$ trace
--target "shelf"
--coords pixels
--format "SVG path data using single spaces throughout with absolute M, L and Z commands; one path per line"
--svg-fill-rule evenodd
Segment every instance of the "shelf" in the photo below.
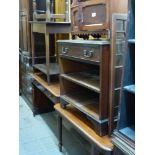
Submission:
M 124 31 L 116 31 L 116 33 L 127 33 Z
M 92 118 L 98 121 L 99 121 L 99 97 L 97 97 L 93 94 L 86 92 L 88 93 L 84 92 L 79 92 L 81 93 L 72 93 L 65 95 L 61 96 L 62 99 L 66 101 L 66 102 L 71 104 L 82 112 L 86 114 Z
M 135 85 L 128 85 L 130 86 L 125 86 L 124 89 L 125 90 L 131 93 L 135 94 Z
M 119 131 L 124 135 L 129 138 L 133 141 L 135 141 L 135 130 L 134 126 L 130 126 L 132 127 L 127 127 L 120 130 Z
M 38 76 L 40 75 L 34 74 L 32 75 L 35 80 L 46 89 L 52 94 L 57 97 L 60 97 L 60 86 L 59 81 L 52 82 L 51 85 L 47 85 L 49 84 L 41 78 Z
M 50 63 L 49 72 L 50 75 L 58 75 L 59 73 L 59 68 L 58 63 Z M 46 64 L 36 64 L 32 66 L 36 69 L 37 69 L 43 73 L 47 75 L 47 68 Z
M 135 44 L 135 39 L 130 39 L 129 38 L 128 43 Z
M 82 133 L 98 146 L 102 149 L 104 150 L 111 151 L 113 150 L 113 144 L 111 142 L 111 138 L 107 135 L 102 137 L 98 136 L 95 132 L 90 126 L 89 121 L 85 118 L 87 117 L 83 117 L 79 111 L 77 111 L 77 109 L 72 106 L 67 106 L 67 108 L 65 109 L 61 108 L 60 104 L 56 104 L 54 107 L 57 112 L 66 119 Z
M 81 72 L 77 72 L 79 73 L 62 74 L 61 73 L 61 77 L 65 78 L 66 79 L 76 83 L 80 85 L 90 89 L 98 93 L 100 93 L 99 78 L 99 76 L 97 75 L 95 75 L 91 73 Z

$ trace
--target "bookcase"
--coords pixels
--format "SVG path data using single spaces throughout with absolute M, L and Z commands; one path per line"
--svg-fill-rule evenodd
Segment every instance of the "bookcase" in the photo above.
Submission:
M 62 107 L 65 108 L 67 104 L 71 104 L 86 115 L 86 116 L 94 125 L 93 127 L 97 134 L 101 136 L 107 134 L 108 130 L 108 105 L 109 77 L 110 43 L 109 41 L 94 41 L 66 40 L 58 41 L 59 56 L 60 72 L 60 102 Z
M 122 89 L 121 98 L 120 103 L 121 101 L 120 107 L 120 111 L 118 125 L 116 130 L 113 135 L 113 142 L 116 147 L 115 150 L 116 155 L 119 148 L 123 153 L 124 154 L 135 154 L 135 0 L 129 0 L 128 3 L 128 21 L 127 32 L 127 36 L 126 47 L 127 45 L 126 53 L 125 57 L 126 57 L 125 61 L 125 65 L 124 72 Z
M 72 31 L 72 35 L 73 39 L 77 38 L 78 37 L 86 39 L 89 39 L 89 36 L 91 36 L 95 38 L 98 38 L 105 37 L 109 39 L 111 38 L 110 33 L 111 33 L 112 15 L 114 13 L 126 13 L 127 9 L 127 0 L 122 1 L 112 0 L 73 0 L 71 7 L 71 13 Z

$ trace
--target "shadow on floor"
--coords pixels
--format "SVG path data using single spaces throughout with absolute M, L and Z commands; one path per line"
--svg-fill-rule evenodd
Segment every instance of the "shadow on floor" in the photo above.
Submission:
M 86 140 L 71 126 L 67 121 L 63 120 L 63 143 L 64 149 L 65 147 L 64 153 L 70 155 L 90 155 L 90 151 L 89 153 L 91 147 L 87 140 Z M 53 112 L 48 113 L 44 114 L 41 114 L 41 116 L 45 122 L 53 132 L 56 136 L 57 137 L 58 130 L 57 129 L 57 115 L 55 111 Z

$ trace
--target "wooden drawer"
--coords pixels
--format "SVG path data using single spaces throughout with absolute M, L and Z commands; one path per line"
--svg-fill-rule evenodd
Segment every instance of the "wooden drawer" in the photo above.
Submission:
M 95 46 L 97 47 L 93 46 L 95 47 L 91 46 L 87 46 L 71 45 L 64 45 L 66 44 L 60 46 L 60 55 L 66 56 L 79 59 L 91 61 L 98 62 L 100 62 L 100 52 L 99 47 Z

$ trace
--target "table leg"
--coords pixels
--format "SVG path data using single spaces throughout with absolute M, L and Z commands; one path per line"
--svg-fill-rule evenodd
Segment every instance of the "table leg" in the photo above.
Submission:
M 45 38 L 46 52 L 46 60 L 47 74 L 47 81 L 49 85 L 50 83 L 50 70 L 49 72 L 50 68 L 50 57 L 49 44 L 49 34 L 47 33 L 45 33 Z
M 59 114 L 58 117 L 58 132 L 59 146 L 59 151 L 62 152 L 62 118 Z
M 32 58 L 32 65 L 36 64 L 35 63 L 35 57 L 34 59 L 35 55 L 35 37 L 33 31 L 33 24 L 31 24 L 31 44 Z

